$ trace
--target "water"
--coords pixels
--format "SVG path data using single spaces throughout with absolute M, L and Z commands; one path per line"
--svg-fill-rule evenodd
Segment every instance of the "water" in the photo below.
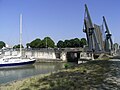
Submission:
M 27 66 L 25 67 L 14 68 L 12 69 L 13 68 L 9 69 L 0 69 L 0 84 L 7 83 L 12 81 L 21 79 L 32 76 L 40 74 L 44 74 L 57 71 L 63 68 L 63 64 L 65 63 L 35 63 L 37 64 Z

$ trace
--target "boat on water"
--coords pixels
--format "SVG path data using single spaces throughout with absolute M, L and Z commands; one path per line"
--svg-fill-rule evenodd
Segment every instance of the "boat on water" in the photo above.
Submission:
M 23 57 L 19 55 L 15 56 L 6 56 L 0 59 L 0 67 L 4 67 L 15 66 L 26 65 L 35 63 L 36 59 L 32 58 L 33 57 L 27 58 Z
M 35 63 L 36 59 L 32 57 L 26 58 L 28 57 L 23 57 L 22 54 L 22 43 L 21 45 L 22 39 L 22 13 L 20 16 L 20 53 L 18 55 L 14 56 L 12 55 L 8 56 L 4 56 L 1 58 L 0 59 L 0 68 L 3 67 L 8 68 L 6 67 L 20 66 L 31 64 Z

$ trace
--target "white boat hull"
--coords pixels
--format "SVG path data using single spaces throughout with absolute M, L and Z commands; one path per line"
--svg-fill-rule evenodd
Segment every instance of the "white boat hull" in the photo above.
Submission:
M 35 59 L 31 59 L 27 58 L 29 59 L 25 58 L 23 59 L 19 58 L 15 58 L 17 59 L 0 59 L 0 67 L 6 67 L 15 66 L 26 65 L 35 63 L 36 60 Z

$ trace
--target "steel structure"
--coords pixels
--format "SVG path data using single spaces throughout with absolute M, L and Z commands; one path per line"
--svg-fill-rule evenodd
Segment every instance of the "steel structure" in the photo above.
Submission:
M 84 27 L 83 32 L 87 33 L 86 34 L 88 45 L 88 50 L 94 52 L 101 52 L 102 50 L 102 48 L 98 39 L 97 34 L 98 33 L 97 30 L 94 29 L 97 29 L 97 27 L 95 28 L 93 25 L 89 12 L 86 4 L 85 5 L 85 9 L 84 22 Z M 99 30 L 100 30 L 100 29 L 99 28 Z
M 105 27 L 106 31 L 105 32 L 106 37 L 105 38 L 105 51 L 108 52 L 112 51 L 113 49 L 113 42 L 111 36 L 113 35 L 111 35 L 106 21 L 104 15 L 103 18 L 103 23 Z

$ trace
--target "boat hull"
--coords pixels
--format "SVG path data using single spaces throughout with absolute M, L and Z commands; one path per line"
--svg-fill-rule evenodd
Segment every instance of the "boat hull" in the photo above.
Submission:
M 5 64 L 0 64 L 0 68 L 3 67 L 8 67 L 17 66 L 21 66 L 25 65 L 34 64 L 36 60 L 32 60 L 34 61 L 23 62 L 17 63 L 11 63 L 7 64 L 9 63 Z

